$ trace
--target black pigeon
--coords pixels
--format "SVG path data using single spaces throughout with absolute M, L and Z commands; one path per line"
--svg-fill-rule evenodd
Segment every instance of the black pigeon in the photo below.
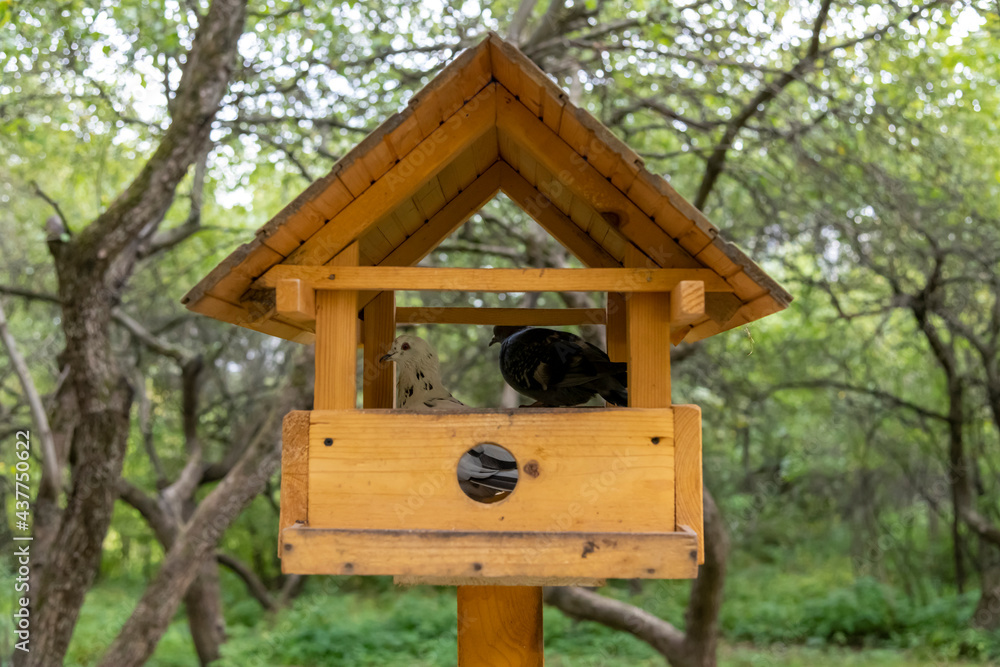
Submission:
M 536 400 L 535 406 L 557 407 L 578 405 L 587 402 L 597 393 L 609 403 L 621 406 L 628 406 L 627 381 L 627 363 L 611 361 L 605 352 L 576 335 L 551 329 L 508 326 L 495 326 L 490 344 L 501 343 L 500 368 L 505 381 L 518 392 Z

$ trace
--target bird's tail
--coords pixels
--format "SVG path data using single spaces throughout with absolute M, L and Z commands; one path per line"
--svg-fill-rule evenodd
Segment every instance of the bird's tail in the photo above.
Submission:
M 611 404 L 622 407 L 628 407 L 628 403 L 627 374 L 622 373 L 608 378 L 608 382 L 598 391 L 604 400 Z
M 601 396 L 609 403 L 621 407 L 628 407 L 628 395 L 627 388 L 622 388 L 620 389 L 611 389 L 601 392 Z

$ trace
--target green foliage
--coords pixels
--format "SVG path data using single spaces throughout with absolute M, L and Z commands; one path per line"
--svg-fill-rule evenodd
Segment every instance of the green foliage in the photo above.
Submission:
M 1000 636 L 968 628 L 977 595 L 931 594 L 920 600 L 903 594 L 900 589 L 866 576 L 855 577 L 848 562 L 819 547 L 821 543 L 815 536 L 806 535 L 804 540 L 788 550 L 784 558 L 773 564 L 739 554 L 732 565 L 735 571 L 727 583 L 722 618 L 723 635 L 731 641 L 748 641 L 760 646 L 778 645 L 843 646 L 858 649 L 885 648 L 908 649 L 926 657 L 942 660 L 966 659 L 984 661 L 1000 659 Z M 835 548 L 845 538 L 834 533 L 826 545 Z
M 938 6 L 872 40 L 853 41 L 908 7 L 865 1 L 834 4 L 821 47 L 843 42 L 754 115 L 734 141 L 705 212 L 797 297 L 783 314 L 705 342 L 674 368 L 674 400 L 704 406 L 706 480 L 720 504 L 734 546 L 721 621 L 728 642 L 722 665 L 912 664 L 899 648 L 939 661 L 998 659 L 998 638 L 968 627 L 976 594 L 955 594 L 954 549 L 970 571 L 968 590 L 978 586 L 976 553 L 996 555 L 963 528 L 951 542 L 946 429 L 937 417 L 948 399 L 944 378 L 899 291 L 920 293 L 938 248 L 948 251 L 937 301 L 953 307 L 962 326 L 987 334 L 1000 247 L 999 18 L 991 1 Z M 206 383 L 199 427 L 206 461 L 218 461 L 293 368 L 291 346 L 184 313 L 179 296 L 384 119 L 400 108 L 446 62 L 489 29 L 504 31 L 521 2 L 445 4 L 439 10 L 420 2 L 267 0 L 252 3 L 237 74 L 214 130 L 201 213 L 202 230 L 176 248 L 141 262 L 121 308 L 170 342 L 202 355 L 217 373 Z M 197 18 L 208 2 L 0 2 L 0 284 L 52 294 L 57 290 L 42 223 L 54 212 L 37 190 L 58 202 L 74 234 L 105 209 L 149 157 L 168 122 L 167 83 L 176 84 Z M 707 158 L 736 112 L 801 57 L 816 3 L 675 3 L 587 0 L 594 14 L 535 56 L 552 77 L 691 200 L 699 189 Z M 224 603 L 231 636 L 222 665 L 453 665 L 455 600 L 449 590 L 397 591 L 387 579 L 316 579 L 290 609 L 267 616 L 232 574 L 223 571 Z M 106 540 L 100 580 L 83 609 L 67 665 L 92 664 L 111 640 L 164 556 L 142 516 L 120 503 Z M 579 265 L 504 197 L 498 197 L 425 260 L 425 264 L 463 266 Z M 175 366 L 116 329 L 116 352 L 148 396 L 153 420 L 148 434 L 170 479 L 187 458 L 179 415 L 179 380 Z M 485 327 L 414 327 L 440 350 L 446 384 L 470 406 L 499 406 L 503 387 Z M 982 382 L 985 363 L 962 336 L 953 337 L 969 400 L 963 412 L 981 512 L 998 522 L 1000 438 Z M 637 639 L 545 610 L 548 662 L 553 665 L 661 665 L 660 657 Z M 11 298 L 3 306 L 43 395 L 59 386 L 59 309 L 45 301 Z M 273 590 L 281 584 L 275 550 L 277 489 L 274 483 L 227 532 L 219 549 L 243 558 Z M 682 626 L 689 584 L 649 581 L 636 593 L 623 581 L 603 590 Z M 404 293 L 399 305 L 524 306 L 525 295 Z M 123 477 L 153 495 L 159 482 L 136 416 Z M 182 611 L 158 646 L 152 665 L 191 665 L 194 657 Z M 5 432 L 29 422 L 16 380 L 0 357 L 0 415 Z M 165 217 L 164 230 L 188 219 L 194 185 L 190 175 Z M 557 295 L 541 295 L 538 307 L 566 306 Z M 535 3 L 533 19 L 537 24 L 548 3 Z M 628 27 L 585 36 L 611 23 Z M 5 464 L 0 493 L 11 485 Z
M 144 587 L 144 580 L 119 577 L 112 582 L 100 583 L 89 592 L 73 636 L 65 667 L 89 667 L 97 662 L 129 616 Z M 150 664 L 159 667 L 187 667 L 198 662 L 187 625 L 178 615 L 158 644 Z
M 296 665 L 335 664 L 342 665 L 374 665 L 399 664 L 428 665 L 447 664 L 454 656 L 456 636 L 455 600 L 453 596 L 415 591 L 402 595 L 395 593 L 360 597 L 343 593 L 328 578 L 322 592 L 315 592 L 297 601 L 291 609 L 283 612 L 271 623 L 265 623 L 266 628 L 238 626 L 233 628 L 231 641 L 226 644 L 220 667 L 281 664 Z
M 727 585 L 722 634 L 731 648 L 722 650 L 722 665 L 913 665 L 936 661 L 955 665 L 961 660 L 984 662 L 1000 659 L 1000 644 L 996 636 L 966 628 L 975 597 L 942 597 L 920 606 L 893 590 L 867 578 L 833 584 L 845 575 L 828 576 L 822 568 L 798 575 L 780 567 L 744 565 Z M 225 646 L 220 666 L 289 665 L 454 665 L 456 621 L 454 589 L 442 588 L 396 589 L 388 578 L 365 579 L 320 578 L 289 608 L 270 618 L 245 605 L 227 606 L 230 640 Z M 576 622 L 547 607 L 544 618 L 547 663 L 569 667 L 616 665 L 661 665 L 663 660 L 644 642 L 596 624 Z M 129 607 L 123 592 L 101 585 L 89 599 L 82 628 L 95 633 L 88 642 L 74 641 L 72 664 L 84 664 L 89 646 L 97 646 Z M 681 622 L 687 587 L 680 582 L 646 582 L 639 593 L 630 595 L 627 582 L 615 582 L 601 592 L 639 605 L 671 621 Z M 179 618 L 158 648 L 150 667 L 184 665 L 183 642 L 187 629 Z M 830 645 L 866 649 L 859 656 L 817 648 Z M 92 626 L 102 618 L 109 620 L 102 632 Z M 236 593 L 239 582 L 229 581 L 228 594 Z

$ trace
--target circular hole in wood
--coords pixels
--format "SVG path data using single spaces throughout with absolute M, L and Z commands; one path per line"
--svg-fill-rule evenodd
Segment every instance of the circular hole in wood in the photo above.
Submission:
M 460 488 L 470 499 L 483 503 L 494 503 L 509 496 L 518 483 L 518 466 L 515 458 L 505 447 L 492 443 L 480 443 L 463 454 L 458 461 L 457 470 L 457 477 Z

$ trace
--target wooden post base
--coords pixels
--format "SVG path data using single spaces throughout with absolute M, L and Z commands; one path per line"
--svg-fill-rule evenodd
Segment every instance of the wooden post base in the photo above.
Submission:
M 458 612 L 458 667 L 540 667 L 544 664 L 542 618 L 542 588 L 529 586 L 459 586 L 457 594 Z

